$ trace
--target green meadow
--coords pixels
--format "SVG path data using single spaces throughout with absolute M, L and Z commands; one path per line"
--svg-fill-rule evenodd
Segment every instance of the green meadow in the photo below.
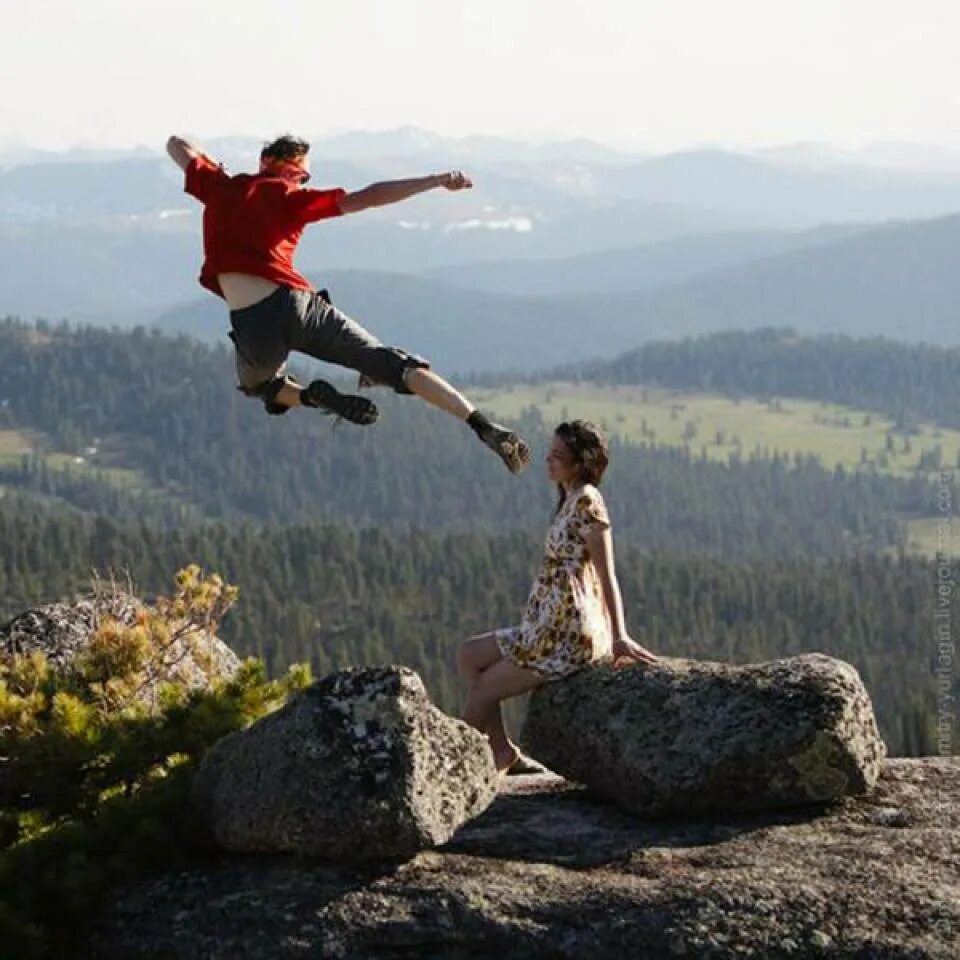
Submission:
M 955 475 L 960 454 L 960 431 L 921 422 L 910 434 L 896 431 L 892 420 L 875 412 L 834 404 L 785 397 L 760 400 L 642 386 L 604 386 L 558 382 L 538 385 L 514 385 L 492 391 L 472 391 L 478 402 L 503 417 L 515 417 L 530 406 L 539 410 L 547 425 L 576 417 L 595 421 L 612 437 L 636 443 L 687 448 L 692 455 L 725 462 L 733 455 L 811 454 L 830 470 L 838 464 L 849 470 L 871 470 L 905 478 L 922 469 L 921 458 L 928 454 L 923 469 L 931 481 L 937 476 L 936 462 Z M 939 552 L 960 556 L 960 522 L 943 524 L 940 517 L 904 517 L 908 551 L 934 556 Z
M 921 458 L 926 454 L 925 472 L 931 480 L 936 477 L 935 462 L 955 473 L 960 452 L 960 432 L 921 422 L 911 433 L 898 432 L 890 419 L 878 413 L 840 405 L 792 398 L 734 399 L 719 395 L 640 386 L 604 386 L 560 382 L 536 385 L 512 385 L 494 390 L 471 391 L 478 403 L 507 419 L 533 406 L 548 424 L 575 417 L 596 421 L 609 435 L 625 441 L 687 448 L 693 456 L 725 461 L 733 455 L 811 454 L 830 470 L 838 464 L 849 470 L 874 470 L 905 478 L 921 470 Z M 96 478 L 111 485 L 134 491 L 149 491 L 153 487 L 140 470 L 105 465 L 98 456 L 80 457 L 60 452 L 45 453 L 48 468 Z M 960 556 L 960 521 L 944 526 L 938 517 L 903 517 L 910 551 L 935 556 L 938 550 Z M 44 447 L 44 438 L 22 431 L 0 429 L 0 466 L 17 464 L 24 454 Z M 939 447 L 939 462 L 931 456 Z
M 47 452 L 43 436 L 15 430 L 0 430 L 0 466 L 12 466 L 20 463 L 24 455 L 42 451 L 48 468 L 57 471 L 68 471 L 77 476 L 95 477 L 111 485 L 133 490 L 148 490 L 151 485 L 139 470 L 104 465 L 96 456 L 81 456 L 60 452 Z
M 26 435 L 14 430 L 0 430 L 0 466 L 18 463 L 24 454 L 32 451 L 32 443 Z
M 111 485 L 132 490 L 150 490 L 151 485 L 140 471 L 126 468 L 108 467 L 97 462 L 95 458 L 77 457 L 69 454 L 51 453 L 46 456 L 47 467 L 56 470 L 69 471 L 77 475 L 99 477 L 102 481 Z
M 568 383 L 554 383 L 539 385 L 520 385 L 474 393 L 478 400 L 503 417 L 516 416 L 527 407 L 537 407 L 548 424 L 571 418 L 591 419 L 612 435 L 635 443 L 687 447 L 693 455 L 724 461 L 737 451 L 744 460 L 751 454 L 800 453 L 816 455 L 827 469 L 841 463 L 847 469 L 872 469 L 898 476 L 910 476 L 920 468 L 922 455 L 939 446 L 941 466 L 955 470 L 960 452 L 960 431 L 921 424 L 913 434 L 895 432 L 893 420 L 874 412 L 833 404 L 790 398 L 774 398 L 767 402 L 750 399 L 735 400 L 724 396 L 640 386 L 603 386 Z

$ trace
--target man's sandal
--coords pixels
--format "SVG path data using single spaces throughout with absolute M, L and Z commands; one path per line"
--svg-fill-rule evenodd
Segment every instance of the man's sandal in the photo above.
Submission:
M 530 450 L 528 444 L 513 432 L 496 424 L 490 424 L 489 428 L 484 430 L 481 438 L 484 443 L 498 455 L 512 473 L 518 474 L 528 465 L 530 458 Z
M 379 417 L 378 407 L 367 398 L 354 395 L 341 393 L 331 384 L 323 380 L 314 380 L 300 392 L 301 403 L 305 406 L 317 408 L 326 413 L 332 413 L 350 422 L 361 425 L 373 424 Z

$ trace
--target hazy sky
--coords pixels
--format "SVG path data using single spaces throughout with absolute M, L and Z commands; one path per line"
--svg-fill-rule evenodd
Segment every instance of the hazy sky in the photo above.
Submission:
M 851 147 L 882 139 L 956 145 L 960 140 L 960 4 L 955 0 L 439 0 L 141 0 L 3 0 L 0 15 L 0 140 L 18 138 L 47 149 L 82 144 L 161 147 L 172 131 L 199 139 L 232 133 L 266 138 L 288 130 L 306 136 L 344 128 L 380 129 L 413 124 L 448 134 L 483 133 L 543 137 L 587 136 L 618 146 L 661 151 L 703 142 L 740 146 L 821 140 Z

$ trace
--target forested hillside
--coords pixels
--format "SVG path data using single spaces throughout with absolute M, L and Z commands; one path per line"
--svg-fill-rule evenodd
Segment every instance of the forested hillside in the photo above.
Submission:
M 511 476 L 465 426 L 414 399 L 374 391 L 383 411 L 380 421 L 370 428 L 337 425 L 314 411 L 298 410 L 281 417 L 266 417 L 260 405 L 235 390 L 232 358 L 226 350 L 151 333 L 41 327 L 10 321 L 0 324 L 0 430 L 21 431 L 40 453 L 0 461 L 0 481 L 115 516 L 143 516 L 175 523 L 204 516 L 232 521 L 245 518 L 281 523 L 330 522 L 403 530 L 411 528 L 462 530 L 522 529 L 539 532 L 546 528 L 555 494 L 546 481 L 542 463 L 553 424 L 543 424 L 536 410 L 527 409 L 519 424 L 534 446 L 534 465 L 519 477 Z M 901 542 L 901 517 L 936 513 L 935 489 L 922 475 L 906 480 L 825 469 L 812 458 L 754 458 L 722 465 L 673 448 L 616 444 L 604 486 L 620 538 L 647 551 L 680 555 L 710 553 L 727 557 L 826 556 L 864 547 L 881 549 Z M 82 464 L 42 454 L 42 450 L 83 456 Z
M 807 234 L 810 243 L 791 250 L 781 235 L 780 250 L 673 280 L 669 243 L 642 253 L 611 250 L 594 281 L 590 259 L 531 265 L 532 285 L 538 273 L 565 271 L 566 282 L 553 291 L 545 281 L 536 295 L 498 292 L 500 281 L 470 291 L 426 278 L 366 271 L 319 271 L 314 282 L 328 287 L 342 308 L 384 337 L 431 356 L 448 371 L 498 372 L 514 377 L 575 360 L 609 359 L 653 340 L 675 339 L 734 329 L 750 330 L 773 325 L 789 325 L 804 337 L 837 332 L 858 337 L 887 336 L 900 341 L 954 347 L 959 343 L 955 304 L 960 298 L 960 276 L 955 265 L 955 252 L 960 241 L 960 214 L 925 221 L 895 222 L 860 230 L 840 226 Z M 209 296 L 167 313 L 162 323 L 176 329 L 218 329 L 224 320 L 222 305 Z M 679 241 L 681 263 L 692 269 L 697 257 L 689 239 Z M 723 247 L 726 256 L 735 257 L 736 241 Z M 649 272 L 663 276 L 654 284 Z
M 418 401 L 375 391 L 384 411 L 378 424 L 362 430 L 304 410 L 273 418 L 235 390 L 231 354 L 183 337 L 7 321 L 0 324 L 0 435 L 31 447 L 27 454 L 0 449 L 0 619 L 84 587 L 92 571 L 128 571 L 143 591 L 162 590 L 172 572 L 193 561 L 221 573 L 241 589 L 241 600 L 225 625 L 225 636 L 242 653 L 262 653 L 273 672 L 297 660 L 310 660 L 318 672 L 353 663 L 397 661 L 419 669 L 441 706 L 456 711 L 460 696 L 453 669 L 455 645 L 467 635 L 515 622 L 522 611 L 555 498 L 541 465 L 553 426 L 528 407 L 520 425 L 535 447 L 535 464 L 519 477 L 511 476 L 466 428 Z M 937 597 L 935 564 L 900 550 L 902 515 L 937 515 L 937 486 L 921 473 L 910 479 L 825 469 L 812 457 L 736 459 L 728 465 L 693 456 L 685 450 L 615 443 L 603 489 L 612 514 L 620 575 L 633 636 L 652 649 L 673 655 L 746 661 L 817 649 L 848 660 L 862 670 L 893 752 L 932 752 L 935 710 L 934 651 L 927 629 Z M 731 346 L 729 384 L 747 390 L 757 386 Z M 930 354 L 924 387 L 934 393 L 950 365 Z M 742 341 L 739 358 L 771 355 L 766 334 Z M 642 376 L 683 368 L 675 358 Z M 826 345 L 811 363 L 832 363 Z M 837 370 L 855 368 L 841 352 Z M 887 377 L 898 375 L 892 353 Z
M 562 375 L 604 384 L 645 384 L 722 393 L 735 396 L 795 397 L 834 402 L 879 411 L 897 419 L 904 428 L 920 418 L 951 427 L 960 427 L 960 347 L 943 347 L 932 344 L 911 344 L 883 337 L 854 338 L 845 334 L 826 334 L 813 337 L 800 335 L 792 327 L 767 327 L 749 331 L 735 330 L 671 341 L 653 341 L 610 361 L 590 361 L 564 365 L 536 378 L 543 380 Z
M 190 560 L 221 573 L 240 587 L 240 600 L 225 622 L 223 636 L 240 652 L 262 654 L 275 674 L 292 661 L 311 661 L 317 674 L 346 665 L 398 662 L 418 669 L 438 703 L 450 712 L 459 709 L 461 695 L 454 670 L 455 644 L 469 635 L 517 622 L 539 555 L 541 536 L 517 531 L 497 534 L 415 533 L 401 536 L 376 529 L 351 530 L 329 525 L 262 527 L 245 523 L 201 525 L 172 530 L 81 515 L 10 494 L 0 499 L 0 624 L 33 603 L 57 598 L 88 583 L 91 570 L 128 570 L 146 593 L 164 590 L 172 571 Z M 851 662 L 859 669 L 874 702 L 882 733 L 894 754 L 935 752 L 936 691 L 934 681 L 936 650 L 928 629 L 938 602 L 935 563 L 917 557 L 870 555 L 814 562 L 797 558 L 741 563 L 715 558 L 650 556 L 632 547 L 621 551 L 618 571 L 633 639 L 664 655 L 742 662 L 764 660 L 816 649 Z

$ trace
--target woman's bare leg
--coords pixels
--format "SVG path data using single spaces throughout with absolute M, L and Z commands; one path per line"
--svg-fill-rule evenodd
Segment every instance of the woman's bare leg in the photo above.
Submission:
M 505 770 L 516 757 L 518 749 L 509 738 L 504 727 L 500 701 L 524 693 L 542 685 L 546 679 L 535 672 L 519 666 L 508 660 L 502 659 L 481 671 L 469 691 L 466 705 L 463 712 L 463 719 L 487 734 L 498 770 Z
M 481 732 L 487 735 L 489 725 L 493 720 L 492 711 L 489 706 L 479 711 L 470 708 L 469 695 L 483 671 L 503 658 L 492 632 L 472 637 L 462 642 L 457 651 L 457 670 L 467 689 L 467 706 L 461 717 Z
M 457 650 L 457 667 L 458 673 L 468 689 L 472 687 L 481 672 L 502 659 L 502 655 L 495 639 L 493 631 L 482 634 L 476 635 L 461 642 Z

